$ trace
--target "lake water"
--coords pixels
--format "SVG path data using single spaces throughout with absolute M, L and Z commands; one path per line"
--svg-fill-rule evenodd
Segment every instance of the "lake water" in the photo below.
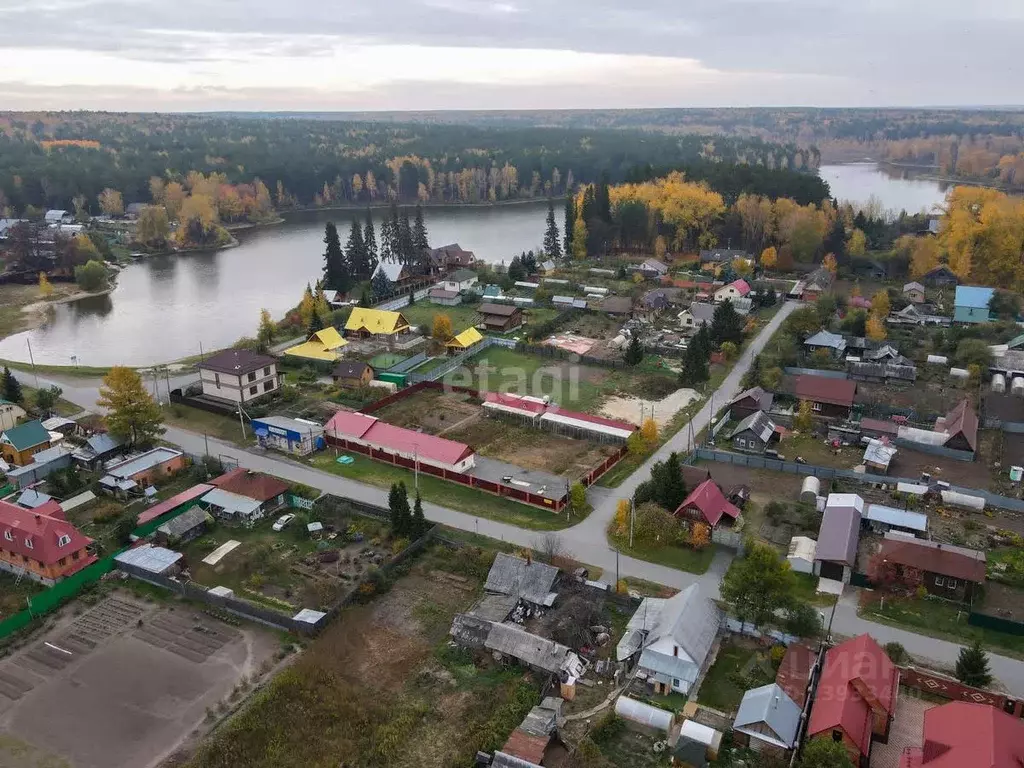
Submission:
M 112 295 L 56 306 L 47 326 L 0 340 L 0 358 L 28 361 L 28 339 L 37 364 L 71 365 L 73 355 L 81 365 L 150 365 L 199 354 L 201 343 L 205 350 L 227 347 L 241 337 L 254 335 L 261 307 L 277 318 L 297 303 L 306 284 L 321 276 L 324 222 L 334 220 L 344 244 L 353 215 L 362 221 L 366 212 L 322 211 L 292 215 L 287 224 L 238 233 L 239 247 L 219 252 L 147 259 L 125 266 Z M 456 242 L 489 263 L 508 262 L 516 253 L 538 248 L 543 238 L 547 204 L 541 203 L 509 206 L 469 208 L 427 208 L 424 215 L 433 245 Z M 872 163 L 822 166 L 821 175 L 830 185 L 834 198 L 861 201 L 875 195 L 886 209 L 929 210 L 944 199 L 945 185 L 884 170 Z M 561 206 L 556 212 L 559 227 L 564 220 Z
M 917 213 L 923 210 L 930 212 L 944 201 L 949 184 L 924 178 L 919 175 L 870 162 L 820 166 L 819 175 L 830 185 L 832 196 L 841 201 L 847 200 L 856 203 L 866 203 L 872 196 L 880 200 L 884 210 L 900 211 L 905 210 L 909 213 Z
M 254 336 L 261 308 L 267 308 L 276 319 L 298 303 L 305 285 L 321 276 L 324 222 L 334 220 L 344 245 L 353 216 L 364 222 L 366 211 L 319 211 L 294 215 L 286 224 L 237 233 L 241 246 L 219 252 L 150 258 L 127 265 L 119 276 L 116 288 L 110 295 L 54 306 L 52 320 L 45 326 L 0 340 L 0 358 L 27 361 L 29 339 L 36 364 L 71 365 L 73 355 L 81 365 L 150 365 L 199 354 L 201 343 L 205 350 L 224 348 L 243 336 Z M 499 207 L 427 208 L 424 213 L 431 243 L 438 246 L 456 242 L 488 263 L 507 262 L 524 250 L 537 249 L 543 238 L 547 206 L 544 202 Z M 556 218 L 561 226 L 565 210 L 556 205 Z

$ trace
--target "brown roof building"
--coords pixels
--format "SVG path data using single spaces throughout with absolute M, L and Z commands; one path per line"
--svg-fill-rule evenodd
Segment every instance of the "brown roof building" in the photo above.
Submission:
M 503 332 L 517 328 L 522 325 L 523 317 L 521 308 L 517 306 L 491 303 L 484 303 L 479 306 L 479 311 L 483 318 L 483 323 L 488 330 Z
M 289 487 L 288 483 L 269 475 L 239 467 L 209 481 L 210 485 L 223 490 L 263 502 L 267 501 L 282 495 L 288 491 Z
M 936 420 L 935 431 L 940 432 L 945 431 L 950 435 L 943 446 L 953 449 L 974 452 L 977 446 L 978 418 L 968 398 L 964 398 L 945 416 Z
M 797 705 L 802 709 L 806 701 L 807 688 L 812 668 L 816 662 L 816 654 L 814 650 L 807 646 L 800 643 L 792 643 L 787 648 L 777 673 L 776 682 Z
M 792 396 L 801 401 L 808 400 L 815 415 L 833 418 L 849 418 L 857 388 L 856 381 L 804 374 L 796 376 L 792 379 L 789 392 Z
M 986 556 L 984 552 L 937 542 L 902 536 L 891 532 L 886 534 L 879 554 L 885 561 L 896 564 L 900 569 L 911 568 L 920 571 L 923 577 L 923 585 L 929 592 L 947 598 L 970 602 L 977 586 L 984 583 L 986 578 Z
M 198 368 L 226 374 L 239 376 L 258 371 L 263 368 L 276 365 L 276 359 L 244 349 L 228 349 L 214 355 L 199 364 Z

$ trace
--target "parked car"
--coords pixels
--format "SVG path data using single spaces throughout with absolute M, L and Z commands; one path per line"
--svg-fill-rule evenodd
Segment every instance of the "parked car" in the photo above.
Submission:
M 282 531 L 295 517 L 295 515 L 290 513 L 280 516 L 275 522 L 271 528 L 275 531 Z

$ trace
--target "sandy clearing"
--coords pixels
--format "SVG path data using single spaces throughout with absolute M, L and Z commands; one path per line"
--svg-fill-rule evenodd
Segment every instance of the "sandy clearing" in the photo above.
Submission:
M 609 398 L 602 406 L 601 415 L 611 418 L 621 419 L 637 425 L 641 424 L 643 418 L 649 417 L 653 406 L 654 418 L 659 427 L 663 427 L 681 410 L 701 396 L 694 390 L 689 388 L 682 388 L 657 401 L 653 401 L 617 396 Z

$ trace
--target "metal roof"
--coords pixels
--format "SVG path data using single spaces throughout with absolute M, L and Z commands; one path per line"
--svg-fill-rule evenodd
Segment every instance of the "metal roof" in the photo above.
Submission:
M 228 514 L 235 515 L 249 516 L 259 509 L 261 502 L 254 499 L 217 488 L 215 488 L 202 496 L 201 501 L 205 503 L 223 510 Z
M 749 690 L 745 693 L 734 721 L 734 729 L 756 738 L 789 750 L 794 746 L 799 726 L 801 711 L 799 706 L 775 682 L 761 687 Z M 775 734 L 776 738 L 770 736 L 760 729 L 753 729 L 749 727 L 763 722 Z
M 113 465 L 107 468 L 107 473 L 115 478 L 126 479 L 183 455 L 181 451 L 163 447 L 159 447 Z
M 197 505 L 159 526 L 158 531 L 169 537 L 179 537 L 206 522 L 208 514 L 205 509 Z
M 922 532 L 926 532 L 928 528 L 928 518 L 926 514 L 891 507 L 878 504 L 869 504 L 863 516 L 864 519 L 904 528 L 908 528 Z
M 863 462 L 872 464 L 887 470 L 890 463 L 897 452 L 897 448 L 887 444 L 880 440 L 871 440 L 866 449 L 863 456 Z
M 674 718 L 672 712 L 653 706 L 641 701 L 624 696 L 620 696 L 617 700 L 615 706 L 615 714 L 623 719 L 668 733 L 672 726 Z
M 812 346 L 832 348 L 841 351 L 846 348 L 846 342 L 843 337 L 825 330 L 821 330 L 804 341 L 804 346 Z
M 698 584 L 694 584 L 673 597 L 665 600 L 656 626 L 652 628 L 639 663 L 640 667 L 658 673 L 693 683 L 707 657 L 720 626 L 720 613 L 714 602 L 700 593 Z M 671 638 L 689 658 L 670 656 L 654 649 L 649 646 L 664 638 Z
M 554 641 L 530 633 L 517 625 L 504 623 L 493 623 L 484 644 L 485 648 L 510 656 L 528 665 L 553 673 L 559 672 L 570 654 L 575 656 L 569 648 Z
M 498 553 L 488 575 L 485 585 L 485 591 L 507 595 L 515 595 L 535 604 L 544 605 L 552 605 L 555 597 L 552 589 L 559 570 L 553 566 L 535 561 L 528 562 L 521 558 L 505 553 Z
M 299 611 L 292 617 L 293 621 L 297 621 L 306 623 L 315 624 L 327 615 L 325 612 L 318 611 L 306 608 Z
M 262 424 L 275 427 L 303 435 L 311 435 L 319 434 L 323 428 L 318 425 L 303 421 L 286 417 L 278 416 L 268 416 L 252 420 L 252 425 Z
M 762 411 L 758 410 L 744 418 L 732 432 L 729 437 L 731 439 L 748 430 L 752 431 L 757 438 L 763 442 L 767 442 L 777 428 L 773 421 Z
M 815 559 L 817 561 L 841 562 L 852 567 L 855 563 L 859 537 L 859 529 L 864 500 L 854 494 L 829 494 L 819 531 Z
M 964 307 L 981 309 L 988 307 L 990 301 L 994 295 L 995 289 L 990 287 L 970 286 L 957 286 L 955 290 L 954 304 L 958 307 Z
M 18 498 L 16 503 L 20 506 L 29 509 L 35 509 L 51 501 L 52 497 L 46 494 L 33 489 L 25 489 Z
M 166 548 L 147 545 L 127 550 L 115 557 L 115 562 L 130 565 L 155 574 L 161 574 L 183 558 L 182 554 Z
M 666 598 L 645 597 L 630 619 L 616 649 L 616 659 L 622 661 L 630 657 L 642 647 L 643 642 L 649 631 L 657 626 Z
M 49 432 L 44 428 L 39 420 L 32 420 L 12 427 L 2 432 L 3 438 L 17 450 L 21 451 L 50 441 Z

